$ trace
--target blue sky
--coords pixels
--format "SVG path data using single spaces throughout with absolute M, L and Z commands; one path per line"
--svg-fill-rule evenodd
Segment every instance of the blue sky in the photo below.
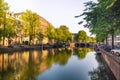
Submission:
M 33 12 L 37 12 L 39 15 L 43 17 L 48 21 L 54 26 L 56 27 L 60 27 L 60 25 L 66 25 L 72 33 L 76 33 L 80 30 L 84 30 L 86 31 L 88 35 L 90 35 L 89 30 L 85 28 L 81 25 L 78 25 L 78 23 L 81 19 L 82 21 L 82 18 L 74 18 L 74 16 L 81 14 L 85 8 L 83 3 L 88 2 L 86 1 L 90 1 L 91 0 L 89 0 L 6 0 L 4 1 L 8 3 L 10 7 L 10 11 L 17 12 L 22 12 L 26 10 L 27 9 L 29 9 L 33 11 Z M 98 0 L 92 0 L 91 1 L 95 1 L 95 2 Z

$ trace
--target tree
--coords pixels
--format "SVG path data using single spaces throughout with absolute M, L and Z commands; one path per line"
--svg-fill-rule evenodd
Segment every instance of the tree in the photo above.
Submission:
M 71 32 L 70 32 L 68 27 L 64 25 L 61 25 L 60 28 L 61 29 L 63 30 L 63 34 L 64 34 L 63 38 L 64 40 L 62 41 L 68 42 L 66 41 L 71 41 L 72 40 L 72 36 Z
M 3 31 L 0 27 L 0 43 L 2 39 L 2 35 L 3 37 L 2 33 L 3 35 Z
M 120 6 L 119 3 L 120 5 L 120 1 L 118 0 L 113 0 L 114 2 L 112 3 L 114 3 L 112 7 L 111 6 L 109 10 L 111 11 L 110 14 L 110 19 L 109 17 L 110 23 L 111 23 L 113 27 L 111 28 L 112 42 L 112 48 L 114 48 L 114 35 L 119 34 L 120 30 L 119 28 L 120 24 L 120 18 L 119 20 L 120 14 L 119 15 L 120 11 L 120 8 L 119 10 Z
M 82 15 L 79 15 L 81 16 L 85 16 L 84 19 L 87 23 L 84 25 L 85 27 L 89 28 L 92 33 L 98 35 L 96 36 L 100 36 L 95 38 L 100 38 L 96 40 L 102 39 L 100 40 L 105 40 L 109 35 L 110 33 L 112 36 L 112 45 L 114 48 L 114 43 L 113 45 L 114 39 L 114 35 L 116 34 L 115 30 L 116 32 L 118 28 L 118 20 L 113 16 L 115 15 L 114 11 L 111 10 L 113 9 L 111 9 L 115 3 L 117 1 L 115 0 L 106 0 L 108 1 L 102 0 L 98 0 L 98 3 L 95 3 L 91 1 L 85 3 L 86 8 Z M 79 17 L 79 16 L 75 16 L 78 17 Z M 102 37 L 103 36 L 105 37 Z
M 61 25 L 59 29 L 60 32 L 59 32 L 61 40 L 61 41 L 65 42 L 73 40 L 72 39 L 72 35 L 69 30 L 69 28 L 65 25 Z
M 91 41 L 93 42 L 96 42 L 96 37 L 91 37 Z
M 55 31 L 54 27 L 50 24 L 48 28 L 47 29 L 47 36 L 51 43 L 52 43 L 52 40 L 55 39 Z
M 89 40 L 89 39 L 85 31 L 84 30 L 80 30 L 77 35 L 77 40 L 80 42 L 85 42 Z
M 22 40 L 24 36 L 24 30 L 25 32 L 24 27 L 21 21 L 16 19 L 15 20 L 15 27 L 16 37 L 19 37 L 19 42 L 16 43 L 22 44 Z
M 5 37 L 5 33 L 6 21 L 6 17 L 7 11 L 9 8 L 7 3 L 5 2 L 3 1 L 5 0 L 0 0 L 0 26 L 3 26 L 3 44 L 4 46 Z
M 63 41 L 62 38 L 63 34 L 61 29 L 57 28 L 55 30 L 55 38 L 56 42 L 60 42 Z
M 39 33 L 38 32 L 37 37 L 39 41 L 39 43 L 43 44 L 42 43 L 42 41 L 44 37 L 45 36 L 41 33 Z
M 6 18 L 6 22 L 5 33 L 5 37 L 8 38 L 8 44 L 9 42 L 8 46 L 10 44 L 13 37 L 16 36 L 15 25 L 16 27 L 15 23 L 15 19 L 11 17 L 7 17 L 9 18 Z
M 114 5 L 115 1 L 116 0 L 107 1 L 99 0 L 99 3 L 97 7 L 100 12 L 97 12 L 101 15 L 98 21 L 97 25 L 102 26 L 103 29 L 100 34 L 101 34 L 106 37 L 103 38 L 106 38 L 106 45 L 107 43 L 107 38 L 109 35 L 109 33 L 112 37 L 112 48 L 114 48 L 114 35 L 118 33 L 117 32 L 118 26 L 116 22 L 117 22 L 116 18 L 114 16 L 115 13 L 111 10 L 111 7 Z M 101 33 L 104 31 L 104 34 Z
M 26 10 L 21 16 L 22 21 L 24 25 L 25 30 L 24 28 L 25 31 L 26 29 L 26 35 L 30 36 L 29 37 L 29 41 L 31 45 L 31 41 L 34 41 L 36 34 L 38 34 L 40 31 L 40 18 L 38 14 L 33 12 L 29 10 Z
M 67 26 L 63 25 L 61 25 L 60 28 L 56 28 L 55 31 L 55 38 L 57 41 L 58 42 L 67 42 L 72 40 L 72 35 L 69 30 Z
M 5 0 L 0 0 L 0 25 L 3 25 L 4 21 L 4 19 L 6 16 L 7 10 L 9 9 L 8 5 L 9 4 L 3 1 Z

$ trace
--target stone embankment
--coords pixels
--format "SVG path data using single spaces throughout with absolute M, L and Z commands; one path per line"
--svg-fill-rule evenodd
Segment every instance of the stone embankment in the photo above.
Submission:
M 25 45 L 23 46 L 14 46 L 4 47 L 6 46 L 2 47 L 1 45 L 0 49 L 0 53 L 12 52 L 21 51 L 28 50 L 41 49 L 43 47 L 39 46 L 31 46 Z
M 104 60 L 112 72 L 116 78 L 118 80 L 120 80 L 120 56 L 116 56 L 110 53 L 111 52 L 106 52 L 106 51 L 100 48 L 99 48 L 101 52 L 101 54 Z

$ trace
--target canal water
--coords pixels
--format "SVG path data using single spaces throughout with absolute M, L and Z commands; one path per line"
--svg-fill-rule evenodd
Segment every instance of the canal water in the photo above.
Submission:
M 86 48 L 80 48 L 76 49 L 55 49 L 39 51 L 40 50 L 28 51 L 23 51 L 19 52 L 9 53 L 0 54 L 0 80 L 115 80 L 113 75 L 111 74 L 110 73 L 109 69 L 104 65 L 103 61 L 100 56 L 96 55 L 96 54 L 92 49 Z

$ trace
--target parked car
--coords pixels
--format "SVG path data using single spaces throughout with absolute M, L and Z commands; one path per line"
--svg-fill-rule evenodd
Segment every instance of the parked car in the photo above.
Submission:
M 108 52 L 110 52 L 112 50 L 112 46 L 104 46 L 103 49 Z
M 111 53 L 115 55 L 120 56 L 120 49 L 118 48 L 114 49 L 113 50 L 112 48 Z

